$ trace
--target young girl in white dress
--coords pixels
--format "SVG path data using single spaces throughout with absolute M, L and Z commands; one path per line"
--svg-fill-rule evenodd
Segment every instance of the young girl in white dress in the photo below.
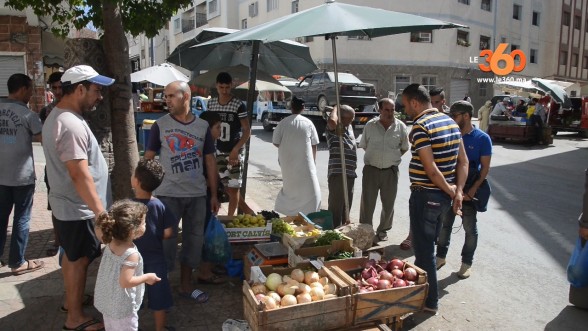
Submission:
M 144 282 L 151 285 L 160 280 L 155 273 L 143 274 L 143 263 L 141 255 L 132 241 L 145 233 L 145 217 L 148 209 L 144 204 L 127 200 L 122 200 L 115 202 L 109 212 L 99 215 L 96 221 L 96 232 L 100 240 L 106 244 L 98 272 L 95 289 L 94 306 L 103 314 L 105 330 L 138 330 L 138 317 L 137 312 L 141 305 L 144 292 Z

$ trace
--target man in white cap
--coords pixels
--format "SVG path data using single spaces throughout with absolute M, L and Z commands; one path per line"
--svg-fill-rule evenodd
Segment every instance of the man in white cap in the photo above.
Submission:
M 102 87 L 113 85 L 114 79 L 100 75 L 91 67 L 86 65 L 79 65 L 66 70 L 61 79 L 63 96 L 45 121 L 42 132 L 44 152 L 47 164 L 47 176 L 51 188 L 49 199 L 52 209 L 53 225 L 59 241 L 65 252 L 61 261 L 66 295 L 66 299 L 62 310 L 67 311 L 67 316 L 63 329 L 98 330 L 104 327 L 100 321 L 84 314 L 82 307 L 84 300 L 84 292 L 89 264 L 101 254 L 100 245 L 94 229 L 94 221 L 97 216 L 104 213 L 110 201 L 110 187 L 107 164 L 101 152 L 99 144 L 81 114 L 93 110 L 102 99 Z
M 495 105 L 491 114 L 491 116 L 506 115 L 508 116 L 509 113 L 507 108 L 509 101 L 510 103 L 510 98 L 508 97 L 504 97 L 506 98 L 503 98 L 502 102 L 497 102 L 497 104 Z

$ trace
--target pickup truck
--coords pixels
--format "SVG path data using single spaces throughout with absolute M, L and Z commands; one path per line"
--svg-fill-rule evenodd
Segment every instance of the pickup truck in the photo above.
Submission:
M 328 107 L 336 105 L 336 98 L 333 72 L 320 72 L 307 75 L 298 83 L 282 84 L 291 90 L 293 95 L 305 100 L 305 104 L 306 108 L 302 114 L 312 120 L 316 128 L 320 138 L 324 140 L 324 135 L 326 128 L 327 111 Z M 366 123 L 371 119 L 378 116 L 376 103 L 375 90 L 373 85 L 364 83 L 352 74 L 346 73 L 339 73 L 339 86 L 341 104 L 346 104 L 355 109 L 356 113 L 353 125 L 356 136 L 360 135 Z M 276 107 L 258 115 L 258 117 L 261 121 L 265 130 L 270 131 L 278 124 L 281 119 L 286 117 L 291 114 L 289 107 Z

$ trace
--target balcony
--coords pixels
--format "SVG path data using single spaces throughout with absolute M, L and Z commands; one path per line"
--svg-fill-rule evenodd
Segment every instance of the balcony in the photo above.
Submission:
M 208 24 L 207 17 L 206 13 L 196 13 L 196 28 L 200 27 L 204 25 Z
M 182 28 L 182 33 L 185 33 L 195 29 L 195 21 L 193 18 L 187 19 L 182 18 L 181 22 Z

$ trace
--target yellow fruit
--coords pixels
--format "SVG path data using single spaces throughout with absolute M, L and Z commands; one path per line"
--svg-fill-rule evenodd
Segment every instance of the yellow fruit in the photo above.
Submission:
M 237 218 L 240 220 L 243 220 L 244 219 L 244 215 L 242 214 L 238 215 L 237 214 Z
M 232 228 L 235 226 L 233 222 L 229 222 L 227 225 L 227 227 Z

